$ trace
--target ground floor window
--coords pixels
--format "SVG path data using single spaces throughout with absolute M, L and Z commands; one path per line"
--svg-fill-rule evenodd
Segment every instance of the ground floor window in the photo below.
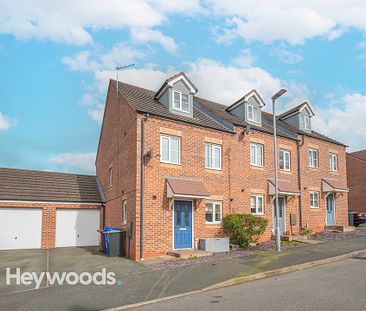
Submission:
M 255 195 L 251 195 L 251 213 L 253 214 L 260 215 L 264 215 L 264 197 L 263 195 L 253 194 Z
M 127 200 L 126 200 L 124 201 L 123 202 L 123 224 L 127 224 Z
M 209 224 L 220 224 L 222 220 L 222 203 L 218 201 L 208 201 L 210 202 L 206 202 L 206 223 Z
M 312 191 L 311 193 L 310 191 L 310 207 L 313 208 L 319 208 L 319 192 Z

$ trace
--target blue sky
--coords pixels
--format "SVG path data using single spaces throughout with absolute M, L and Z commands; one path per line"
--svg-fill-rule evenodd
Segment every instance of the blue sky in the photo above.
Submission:
M 281 87 L 287 88 L 289 92 L 279 103 L 280 112 L 307 100 L 317 113 L 313 122 L 316 129 L 349 145 L 351 150 L 366 148 L 365 134 L 366 98 L 365 80 L 366 66 L 366 4 L 361 1 L 300 1 L 276 0 L 272 1 L 226 0 L 188 0 L 114 1 L 81 0 L 76 3 L 70 0 L 47 2 L 36 0 L 28 0 L 21 8 L 14 2 L 0 0 L 0 166 L 70 172 L 93 173 L 95 157 L 108 80 L 115 77 L 114 66 L 135 63 L 135 67 L 119 74 L 121 80 L 156 90 L 167 77 L 179 71 L 185 71 L 199 89 L 199 95 L 228 105 L 255 87 L 267 102 L 267 110 L 271 109 L 269 97 Z

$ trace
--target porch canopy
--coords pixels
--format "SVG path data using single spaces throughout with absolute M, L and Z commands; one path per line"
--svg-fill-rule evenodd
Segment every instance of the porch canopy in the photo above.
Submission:
M 284 196 L 299 196 L 300 194 L 300 192 L 296 185 L 294 185 L 289 181 L 282 180 L 278 180 L 278 194 Z M 273 179 L 269 179 L 268 182 L 268 187 L 270 197 L 275 195 L 275 182 Z
M 330 192 L 349 192 L 349 190 L 342 182 L 335 180 L 326 179 L 322 179 L 322 191 L 325 192 L 329 193 Z
M 198 180 L 185 178 L 179 178 L 170 177 L 166 178 L 167 184 L 167 198 L 171 199 L 172 198 L 178 199 L 182 198 L 199 199 L 209 199 L 210 193 L 206 189 L 203 184 L 203 182 Z

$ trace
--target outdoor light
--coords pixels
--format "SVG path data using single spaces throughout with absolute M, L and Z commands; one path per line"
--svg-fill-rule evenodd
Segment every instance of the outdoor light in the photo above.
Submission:
M 280 238 L 279 216 L 278 194 L 278 185 L 277 158 L 277 150 L 276 129 L 276 124 L 275 105 L 275 101 L 281 96 L 287 92 L 288 91 L 284 89 L 280 89 L 276 94 L 272 96 L 273 112 L 273 128 L 274 150 L 274 161 L 275 183 L 275 223 L 276 227 L 275 231 L 276 239 L 276 249 L 279 253 L 281 251 Z

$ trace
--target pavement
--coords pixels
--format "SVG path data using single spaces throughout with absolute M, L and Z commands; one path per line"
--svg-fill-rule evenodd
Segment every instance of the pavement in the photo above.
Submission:
M 247 283 L 204 292 L 137 307 L 128 310 L 135 311 L 168 311 L 173 310 L 177 311 L 194 310 L 199 306 L 200 311 L 231 310 L 250 310 L 254 311 L 271 310 L 282 310 L 303 311 L 324 310 L 341 311 L 345 310 L 362 311 L 366 309 L 365 281 L 366 277 L 366 253 L 361 257 L 356 257 L 317 267 Z
M 0 310 L 81 310 L 98 310 L 122 306 L 183 293 L 200 290 L 231 279 L 305 263 L 324 259 L 366 249 L 366 236 L 338 241 L 330 241 L 317 245 L 308 245 L 288 250 L 278 254 L 271 252 L 259 252 L 255 255 L 222 260 L 223 261 L 200 263 L 168 270 L 154 271 L 143 265 L 121 258 L 111 258 L 105 257 L 83 248 L 54 250 L 59 253 L 52 253 L 49 260 L 51 271 L 96 271 L 105 266 L 108 271 L 116 272 L 119 285 L 100 286 L 94 285 L 85 286 L 81 285 L 71 286 L 67 285 L 51 287 L 32 290 L 28 288 L 24 291 L 18 287 L 6 288 L 2 276 L 0 282 Z M 0 252 L 0 268 L 2 272 L 8 263 L 12 267 L 16 267 L 20 261 L 29 272 L 32 267 L 44 271 L 37 260 L 27 260 L 27 253 L 19 254 L 16 250 L 17 261 L 12 260 L 12 256 L 5 252 Z M 42 257 L 43 264 L 46 258 Z

